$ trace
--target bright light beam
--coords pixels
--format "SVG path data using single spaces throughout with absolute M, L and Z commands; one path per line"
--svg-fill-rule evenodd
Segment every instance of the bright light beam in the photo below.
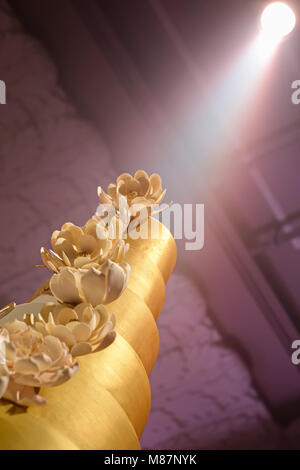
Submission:
M 258 57 L 264 60 L 270 57 L 273 53 L 278 45 L 284 37 L 291 33 L 295 26 L 296 22 L 296 18 L 292 9 L 286 4 L 282 2 L 272 2 L 263 10 L 260 21 L 261 23 L 261 31 L 258 37 L 255 45 Z
M 268 34 L 263 31 L 261 31 L 258 36 L 254 44 L 254 46 L 256 53 L 257 57 L 263 61 L 265 61 L 272 56 L 281 40 L 281 38 L 276 35 L 272 36 Z
M 195 161 L 199 160 L 209 168 L 213 157 L 214 164 L 218 158 L 240 147 L 240 139 L 239 134 L 243 129 L 244 122 L 247 111 L 266 76 L 270 59 L 282 38 L 290 33 L 294 27 L 296 20 L 293 12 L 286 14 L 286 5 L 281 2 L 273 2 L 266 8 L 261 16 L 261 26 L 258 34 L 226 71 L 224 70 L 222 76 L 214 82 L 210 81 L 205 91 L 205 95 L 200 97 L 196 96 L 192 102 L 181 130 L 182 135 L 189 148 L 194 151 Z M 182 44 L 180 38 L 174 36 L 188 68 L 197 79 L 201 76 L 201 71 L 194 68 L 194 61 Z M 277 27 L 281 20 L 283 20 L 283 25 Z M 269 25 L 271 11 L 271 27 Z M 201 81 L 199 88 L 204 86 Z M 172 35 L 176 34 L 172 29 Z M 283 11 L 281 5 L 285 6 Z

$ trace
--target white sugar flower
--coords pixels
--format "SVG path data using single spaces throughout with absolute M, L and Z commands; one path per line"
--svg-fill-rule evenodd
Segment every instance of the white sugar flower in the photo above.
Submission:
M 43 404 L 47 401 L 38 394 L 37 390 L 41 387 L 50 387 L 59 385 L 71 378 L 78 369 L 78 362 L 74 360 L 67 347 L 60 339 L 52 335 L 45 336 L 24 322 L 15 319 L 13 322 L 6 324 L 0 328 L 0 398 L 5 398 L 19 404 L 27 406 L 35 404 Z
M 116 335 L 114 330 L 115 322 L 115 315 L 109 317 L 108 313 L 103 305 L 98 305 L 94 308 L 91 304 L 85 303 L 81 303 L 72 308 L 65 305 L 50 303 L 46 303 L 37 318 L 35 315 L 25 315 L 24 321 L 33 327 L 45 336 L 52 335 L 58 338 L 65 343 L 74 357 L 98 351 L 108 346 L 114 339 Z

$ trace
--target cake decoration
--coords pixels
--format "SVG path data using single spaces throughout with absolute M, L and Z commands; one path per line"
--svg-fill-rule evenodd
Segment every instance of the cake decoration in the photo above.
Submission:
M 125 261 L 130 245 L 127 241 L 130 230 L 130 222 L 135 215 L 134 207 L 146 208 L 147 218 L 150 214 L 149 209 L 161 202 L 166 192 L 162 190 L 161 177 L 155 173 L 149 177 L 145 171 L 138 170 L 133 177 L 126 172 L 117 178 L 116 184 L 109 184 L 107 195 L 99 186 L 100 209 L 80 228 L 69 221 L 53 233 L 51 239 L 51 249 L 41 247 L 41 255 L 44 266 L 52 272 L 50 280 L 41 287 L 30 302 L 16 306 L 13 302 L 0 311 L 0 361 L 0 397 L 24 406 L 46 404 L 46 399 L 39 394 L 40 387 L 54 387 L 70 379 L 78 371 L 79 364 L 76 357 L 98 352 L 111 344 L 116 336 L 115 328 L 116 320 L 114 314 L 109 315 L 104 305 L 112 302 L 120 296 L 127 287 L 130 274 L 130 265 Z M 134 229 L 144 220 L 135 218 Z M 3 324 L 6 317 L 12 320 Z M 124 210 L 129 207 L 129 213 Z

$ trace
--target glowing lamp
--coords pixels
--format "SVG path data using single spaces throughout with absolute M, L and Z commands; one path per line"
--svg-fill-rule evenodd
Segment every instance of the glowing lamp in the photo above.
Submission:
M 286 4 L 282 2 L 271 2 L 263 11 L 261 17 L 261 26 L 263 33 L 271 38 L 275 39 L 280 40 L 285 36 L 292 32 L 295 26 L 296 22 L 296 18 L 294 13 L 292 9 Z

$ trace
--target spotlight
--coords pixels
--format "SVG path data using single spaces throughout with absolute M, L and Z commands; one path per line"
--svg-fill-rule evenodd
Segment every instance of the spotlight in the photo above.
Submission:
M 282 38 L 290 33 L 294 29 L 296 21 L 295 15 L 293 11 L 286 3 L 280 2 L 272 2 L 265 8 L 261 16 L 261 25 L 263 34 L 273 40 L 279 42 Z
M 275 50 L 284 37 L 291 33 L 295 26 L 296 22 L 296 18 L 292 9 L 285 3 L 277 1 L 269 4 L 262 12 L 260 20 L 261 25 L 260 32 L 254 44 L 256 53 L 260 60 L 264 63 L 273 55 Z

